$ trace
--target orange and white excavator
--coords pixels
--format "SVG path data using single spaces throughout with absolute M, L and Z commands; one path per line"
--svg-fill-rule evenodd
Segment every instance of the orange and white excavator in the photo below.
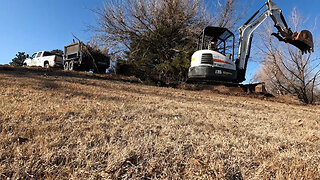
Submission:
M 282 14 L 282 10 L 272 1 L 268 0 L 262 8 L 261 8 L 239 28 L 240 34 L 237 58 L 234 58 L 235 38 L 233 33 L 226 28 L 209 26 L 204 29 L 199 37 L 198 50 L 192 55 L 191 66 L 188 73 L 188 80 L 195 82 L 203 80 L 206 81 L 210 80 L 222 82 L 240 83 L 245 81 L 245 75 L 248 61 L 250 54 L 251 44 L 253 36 L 253 32 L 270 16 L 271 17 L 278 32 L 272 34 L 281 41 L 288 43 L 300 49 L 304 53 L 309 53 L 313 52 L 313 38 L 311 33 L 307 30 L 293 33 L 287 24 Z M 265 6 L 266 10 L 260 13 Z

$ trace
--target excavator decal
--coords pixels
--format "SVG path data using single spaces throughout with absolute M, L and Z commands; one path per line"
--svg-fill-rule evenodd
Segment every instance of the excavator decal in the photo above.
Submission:
M 229 62 L 218 59 L 213 59 L 214 62 L 225 63 L 226 64 L 230 64 L 231 65 L 231 63 L 229 63 Z

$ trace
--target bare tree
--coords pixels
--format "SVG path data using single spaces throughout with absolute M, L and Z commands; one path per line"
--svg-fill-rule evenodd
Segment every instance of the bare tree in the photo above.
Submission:
M 262 65 L 256 75 L 256 78 L 266 83 L 266 86 L 269 91 L 275 94 L 294 94 L 303 102 L 309 104 L 314 103 L 316 90 L 319 85 L 319 79 L 320 69 L 319 59 L 312 54 L 307 54 L 303 55 L 301 51 L 289 45 L 285 46 L 276 39 L 271 36 L 272 32 L 272 25 L 270 24 L 265 25 L 261 36 L 260 34 L 262 47 L 260 47 L 260 51 L 263 57 Z M 304 24 L 301 17 L 295 8 L 292 12 L 291 25 L 292 23 L 295 31 Z M 317 48 L 316 44 L 315 48 Z
M 218 0 L 216 1 L 215 14 L 213 14 L 212 23 L 213 24 L 216 26 L 223 27 L 230 29 L 235 29 L 237 24 L 241 20 L 245 13 L 241 10 L 240 9 L 239 4 L 237 3 L 242 1 L 232 0 Z

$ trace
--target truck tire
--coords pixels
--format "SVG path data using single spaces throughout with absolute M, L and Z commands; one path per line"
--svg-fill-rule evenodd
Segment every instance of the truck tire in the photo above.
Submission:
M 74 70 L 74 61 L 70 61 L 69 63 L 69 67 L 68 65 L 70 71 Z
M 65 60 L 64 65 L 63 67 L 65 71 L 69 70 L 69 63 L 70 62 L 66 61 Z
M 49 68 L 50 66 L 49 67 L 49 62 L 45 61 L 47 62 L 44 62 L 44 68 Z

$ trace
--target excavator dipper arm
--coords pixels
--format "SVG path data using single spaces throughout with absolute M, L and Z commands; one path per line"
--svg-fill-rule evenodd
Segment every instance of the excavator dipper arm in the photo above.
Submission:
M 297 32 L 293 33 L 289 27 L 288 29 L 288 26 L 282 14 L 282 10 L 273 2 L 270 0 L 267 3 L 268 11 L 270 11 L 270 15 L 275 24 L 276 29 L 277 27 L 278 33 L 274 33 L 271 35 L 273 35 L 279 39 L 279 41 L 283 41 L 286 43 L 292 44 L 298 48 L 303 52 L 301 53 L 313 52 L 313 39 L 312 34 L 310 31 L 306 30 L 302 30 L 301 32 Z

